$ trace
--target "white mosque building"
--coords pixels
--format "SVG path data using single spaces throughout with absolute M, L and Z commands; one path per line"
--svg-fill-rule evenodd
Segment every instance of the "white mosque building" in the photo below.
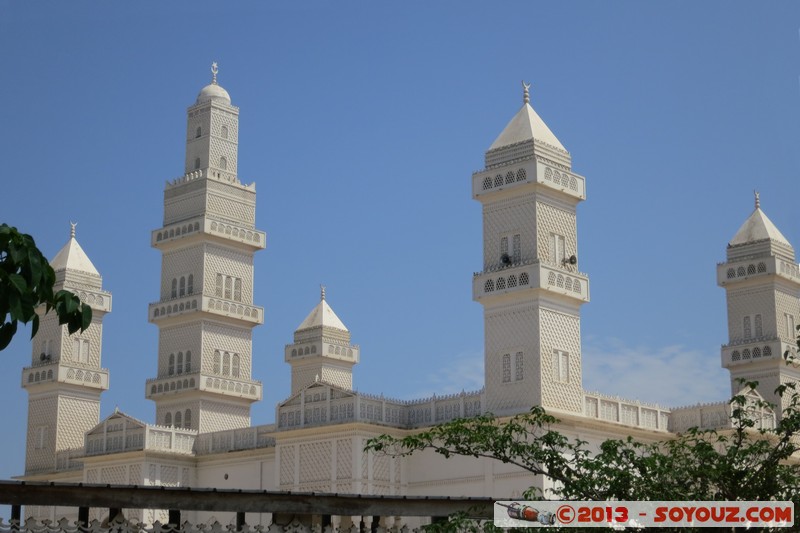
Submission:
M 485 169 L 472 174 L 472 197 L 481 203 L 483 216 L 483 267 L 473 278 L 473 299 L 483 306 L 485 330 L 485 385 L 480 391 L 403 401 L 353 391 L 352 372 L 361 355 L 349 331 L 322 295 L 285 348 L 285 360 L 291 367 L 291 395 L 277 406 L 275 423 L 252 424 L 249 406 L 262 398 L 262 384 L 252 374 L 252 328 L 263 323 L 263 308 L 256 305 L 253 290 L 253 255 L 265 247 L 265 233 L 255 227 L 256 190 L 238 179 L 237 155 L 239 110 L 214 76 L 187 111 L 185 174 L 165 186 L 163 226 L 151 232 L 151 244 L 163 254 L 158 302 L 149 305 L 149 320 L 159 328 L 157 373 L 145 383 L 145 395 L 155 403 L 154 423 L 140 421 L 119 410 L 100 421 L 100 394 L 109 387 L 109 372 L 101 366 L 102 320 L 112 309 L 112 294 L 103 288 L 101 276 L 75 238 L 75 233 L 52 261 L 58 288 L 70 289 L 93 308 L 93 322 L 85 332 L 69 336 L 53 314 L 43 315 L 29 366 L 22 370 L 22 385 L 29 394 L 25 480 L 400 495 L 519 497 L 531 484 L 546 487 L 546 482 L 508 465 L 486 459 L 444 458 L 428 452 L 399 459 L 363 451 L 366 439 L 385 433 L 403 435 L 414 429 L 485 412 L 512 416 L 539 404 L 561 419 L 561 432 L 597 444 L 608 438 L 628 436 L 651 442 L 692 426 L 724 427 L 730 422 L 728 402 L 672 409 L 585 392 L 582 383 L 580 309 L 590 298 L 589 276 L 579 270 L 575 207 L 585 199 L 585 178 L 572 171 L 570 154 L 530 105 L 526 86 L 523 104 L 485 154 Z M 756 197 L 755 209 L 727 245 L 727 260 L 717 266 L 717 283 L 726 290 L 729 338 L 721 351 L 722 366 L 729 369 L 733 393 L 738 392 L 737 378 L 758 379 L 760 396 L 776 403 L 774 388 L 780 383 L 800 381 L 800 369 L 785 364 L 783 353 L 795 350 L 795 323 L 800 314 L 800 274 L 793 247 L 763 212 Z M 127 515 L 149 522 L 166 519 L 164 511 L 130 510 Z M 53 508 L 27 507 L 27 515 L 50 519 L 65 513 Z M 190 521 L 209 519 L 205 513 L 186 513 Z M 774 423 L 779 408 L 763 422 Z

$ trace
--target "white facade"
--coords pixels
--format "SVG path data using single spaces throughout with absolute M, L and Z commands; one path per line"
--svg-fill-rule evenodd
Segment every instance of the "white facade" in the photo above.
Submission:
M 156 376 L 146 382 L 145 395 L 156 403 L 155 423 L 151 425 L 118 412 L 99 422 L 99 394 L 108 387 L 108 373 L 100 367 L 102 316 L 111 310 L 111 295 L 102 291 L 100 277 L 73 237 L 53 261 L 61 283 L 94 307 L 96 319 L 84 335 L 67 337 L 48 314 L 34 343 L 32 366 L 23 370 L 23 383 L 30 395 L 25 479 L 102 483 L 383 494 L 519 497 L 531 484 L 546 488 L 545 481 L 497 461 L 420 454 L 401 459 L 364 453 L 365 440 L 387 432 L 399 435 L 447 420 L 487 412 L 510 416 L 540 404 L 561 419 L 560 431 L 598 446 L 605 438 L 631 436 L 643 440 L 661 439 L 692 426 L 725 427 L 731 410 L 727 402 L 672 410 L 583 391 L 579 308 L 589 301 L 589 278 L 578 269 L 577 204 L 586 198 L 585 178 L 571 171 L 571 156 L 530 105 L 526 86 L 522 107 L 485 154 L 485 168 L 472 176 L 473 195 L 483 209 L 483 269 L 473 276 L 473 298 L 483 306 L 485 319 L 485 387 L 479 391 L 407 401 L 354 392 L 351 372 L 362 354 L 323 294 L 285 348 L 285 359 L 292 369 L 291 396 L 277 406 L 274 424 L 251 425 L 250 405 L 262 398 L 262 384 L 252 376 L 251 329 L 263 322 L 263 309 L 255 304 L 253 292 L 253 254 L 266 246 L 266 235 L 254 227 L 256 190 L 237 178 L 238 109 L 214 78 L 188 110 L 185 175 L 165 186 L 163 227 L 152 231 L 152 245 L 163 253 L 159 299 L 149 306 L 149 320 L 160 329 Z M 734 393 L 741 389 L 735 378 L 759 379 L 761 395 L 772 400 L 774 385 L 800 379 L 797 371 L 782 364 L 784 351 L 793 349 L 794 324 L 800 317 L 800 276 L 792 247 L 758 207 L 729 244 L 727 262 L 718 266 L 718 283 L 727 290 L 730 339 L 722 350 L 722 365 L 730 370 Z M 165 519 L 163 511 L 143 511 L 136 517 L 149 521 Z M 57 510 L 30 508 L 27 513 L 53 517 Z M 774 423 L 774 415 L 767 411 L 764 424 Z M 210 518 L 199 512 L 189 520 Z

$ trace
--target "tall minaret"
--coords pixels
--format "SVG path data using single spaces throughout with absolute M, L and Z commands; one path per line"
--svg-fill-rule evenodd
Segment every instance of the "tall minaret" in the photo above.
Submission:
M 729 243 L 727 249 L 727 261 L 717 266 L 718 284 L 726 290 L 729 340 L 721 349 L 722 366 L 731 372 L 732 393 L 737 394 L 743 386 L 737 380 L 759 381 L 758 390 L 764 398 L 778 406 L 780 402 L 774 391 L 781 384 L 800 381 L 800 371 L 795 365 L 787 365 L 782 355 L 788 351 L 796 354 L 796 325 L 800 316 L 800 277 L 793 247 L 761 209 L 759 196 L 756 192 L 754 210 Z
M 589 300 L 588 277 L 578 271 L 576 205 L 585 198 L 585 179 L 571 172 L 571 156 L 530 105 L 529 86 L 523 82 L 523 105 L 485 154 L 485 170 L 474 173 L 472 178 L 473 196 L 483 205 L 483 271 L 474 275 L 473 298 L 484 306 L 485 328 L 485 370 L 486 410 L 500 415 L 521 412 L 535 405 L 568 412 L 583 413 L 580 325 L 580 306 Z
M 359 362 L 360 354 L 359 346 L 350 344 L 351 336 L 349 331 L 326 301 L 325 287 L 321 286 L 320 301 L 298 327 L 294 334 L 294 342 L 285 347 L 285 361 L 291 365 L 292 371 L 291 395 L 293 395 L 316 380 L 321 380 L 348 390 L 352 389 L 352 366 Z
M 212 64 L 212 82 L 201 90 L 194 105 L 188 108 L 185 175 L 165 185 L 163 227 L 152 232 L 152 245 L 163 253 L 160 299 L 149 306 L 149 319 L 159 327 L 158 376 L 146 383 L 146 397 L 156 402 L 156 423 L 208 432 L 250 426 L 250 405 L 262 397 L 261 383 L 252 379 L 252 327 L 263 323 L 263 308 L 253 305 L 253 256 L 255 251 L 265 248 L 266 234 L 255 229 L 255 184 L 243 185 L 237 176 L 238 108 L 233 106 L 228 94 L 217 82 L 217 66 Z
M 41 324 L 33 343 L 31 366 L 23 369 L 22 385 L 29 393 L 28 421 L 25 474 L 29 475 L 68 467 L 70 458 L 81 454 L 84 444 L 84 434 L 99 422 L 100 394 L 109 387 L 109 372 L 101 366 L 102 334 L 102 322 L 105 314 L 111 311 L 112 295 L 102 289 L 102 278 L 75 238 L 75 224 L 72 224 L 69 240 L 50 263 L 56 274 L 55 291 L 66 289 L 78 295 L 83 303 L 91 306 L 93 313 L 92 322 L 86 330 L 69 335 L 65 326 L 60 326 L 55 312 L 44 314 L 44 307 L 37 308 Z

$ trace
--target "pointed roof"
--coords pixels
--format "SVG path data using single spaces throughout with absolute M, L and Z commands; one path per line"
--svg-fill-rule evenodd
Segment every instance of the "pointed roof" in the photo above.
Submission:
M 56 255 L 50 263 L 54 271 L 67 270 L 78 271 L 95 275 L 99 277 L 99 273 L 75 238 L 75 224 L 72 224 L 70 238 L 69 240 Z
M 325 299 L 325 290 L 323 286 L 321 289 L 321 300 L 298 327 L 296 331 L 318 327 L 322 326 L 335 328 L 345 331 L 349 331 L 332 309 Z
M 743 224 L 729 243 L 729 246 L 733 246 L 765 240 L 767 239 L 784 244 L 790 247 L 792 246 L 772 222 L 761 209 L 757 206 L 753 212 Z
M 526 100 L 522 107 L 506 126 L 490 147 L 489 151 L 505 146 L 533 139 L 544 142 L 561 150 L 567 151 L 556 137 Z

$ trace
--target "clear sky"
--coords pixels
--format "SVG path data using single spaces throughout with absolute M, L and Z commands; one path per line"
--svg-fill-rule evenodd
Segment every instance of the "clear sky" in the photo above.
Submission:
M 156 374 L 157 328 L 147 322 L 147 305 L 159 295 L 160 253 L 149 247 L 150 231 L 161 226 L 163 185 L 183 172 L 186 109 L 210 80 L 210 62 L 219 62 L 219 81 L 240 108 L 239 174 L 243 183 L 258 182 L 257 227 L 268 233 L 268 249 L 255 255 L 255 302 L 265 308 L 266 323 L 253 331 L 254 376 L 264 383 L 264 400 L 252 408 L 253 424 L 273 423 L 275 404 L 289 394 L 290 384 L 282 349 L 319 297 L 319 283 L 326 284 L 328 300 L 363 351 L 353 379 L 357 390 L 407 399 L 483 386 L 483 323 L 481 306 L 471 300 L 472 273 L 481 269 L 481 205 L 471 199 L 471 173 L 482 168 L 484 152 L 521 105 L 520 79 L 532 82 L 531 104 L 573 156 L 573 170 L 586 177 L 588 200 L 579 206 L 579 261 L 591 280 L 592 301 L 582 308 L 584 388 L 674 406 L 721 400 L 730 395 L 727 373 L 719 368 L 719 346 L 727 340 L 724 291 L 715 285 L 715 265 L 724 259 L 726 244 L 753 209 L 753 189 L 760 190 L 763 209 L 791 243 L 800 245 L 797 211 L 800 126 L 800 4 L 793 2 L 360 2 L 0 2 L 0 159 L 3 171 L 0 219 L 32 235 L 49 258 L 68 240 L 70 219 L 78 222 L 77 237 L 114 296 L 114 311 L 104 321 L 103 366 L 110 370 L 111 390 L 103 394 L 101 417 L 119 409 L 152 422 L 155 405 L 144 399 L 144 381 Z M 5 436 L 0 442 L 0 479 L 23 473 L 27 395 L 20 387 L 21 368 L 30 364 L 31 348 L 24 331 L 0 355 L 0 392 Z

